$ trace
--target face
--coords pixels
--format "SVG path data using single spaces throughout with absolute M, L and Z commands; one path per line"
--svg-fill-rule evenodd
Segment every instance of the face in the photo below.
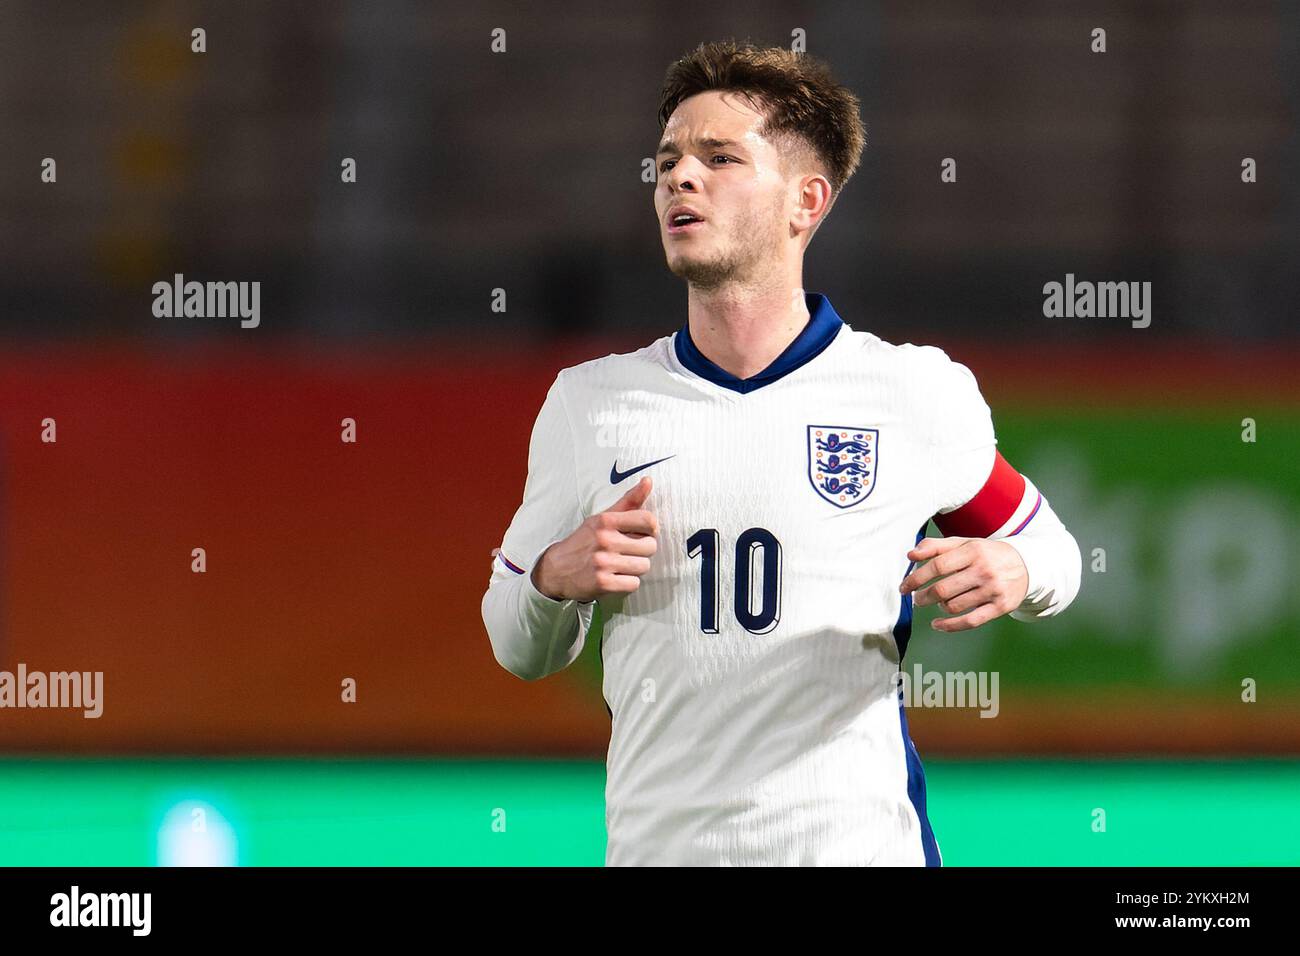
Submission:
M 794 203 L 776 145 L 758 133 L 764 118 L 742 94 L 711 90 L 685 99 L 671 115 L 660 141 L 655 206 L 669 270 L 699 288 L 715 288 L 727 282 L 754 280 L 797 250 L 791 240 L 790 215 Z M 682 227 L 668 221 L 671 208 L 687 205 L 703 220 Z

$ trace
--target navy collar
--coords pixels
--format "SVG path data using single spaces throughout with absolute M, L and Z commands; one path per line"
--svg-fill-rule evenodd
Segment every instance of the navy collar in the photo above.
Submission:
M 688 321 L 674 337 L 675 352 L 681 363 L 692 372 L 718 385 L 740 393 L 748 393 L 777 380 L 806 364 L 818 355 L 832 342 L 844 324 L 825 295 L 805 292 L 805 303 L 811 315 L 808 323 L 794 340 L 768 367 L 747 379 L 741 379 L 718 366 L 702 354 L 691 339 Z

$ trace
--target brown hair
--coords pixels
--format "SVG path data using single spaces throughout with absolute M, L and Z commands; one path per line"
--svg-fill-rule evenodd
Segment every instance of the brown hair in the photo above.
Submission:
M 679 103 L 693 95 L 712 90 L 735 91 L 750 97 L 765 116 L 760 132 L 767 138 L 781 141 L 785 154 L 810 148 L 829 180 L 835 198 L 857 168 L 865 145 L 865 130 L 859 114 L 859 100 L 850 90 L 834 81 L 825 62 L 780 47 L 760 48 L 747 41 L 726 40 L 704 43 L 669 66 L 661 93 L 658 117 L 661 132 Z

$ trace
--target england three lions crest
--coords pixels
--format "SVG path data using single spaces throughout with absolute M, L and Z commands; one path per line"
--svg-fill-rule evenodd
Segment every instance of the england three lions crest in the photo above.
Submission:
M 878 429 L 850 426 L 808 425 L 807 430 L 809 479 L 814 488 L 823 499 L 841 508 L 851 507 L 868 497 L 874 488 L 878 462 Z

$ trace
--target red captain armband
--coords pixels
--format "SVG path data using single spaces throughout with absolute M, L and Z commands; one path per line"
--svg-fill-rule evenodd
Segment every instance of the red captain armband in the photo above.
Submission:
M 944 537 L 988 537 L 1005 525 L 1019 507 L 1024 496 L 1026 485 L 1024 477 L 1004 459 L 1000 452 L 995 450 L 995 457 L 991 473 L 978 493 L 967 503 L 951 512 L 933 515 L 933 520 Z

